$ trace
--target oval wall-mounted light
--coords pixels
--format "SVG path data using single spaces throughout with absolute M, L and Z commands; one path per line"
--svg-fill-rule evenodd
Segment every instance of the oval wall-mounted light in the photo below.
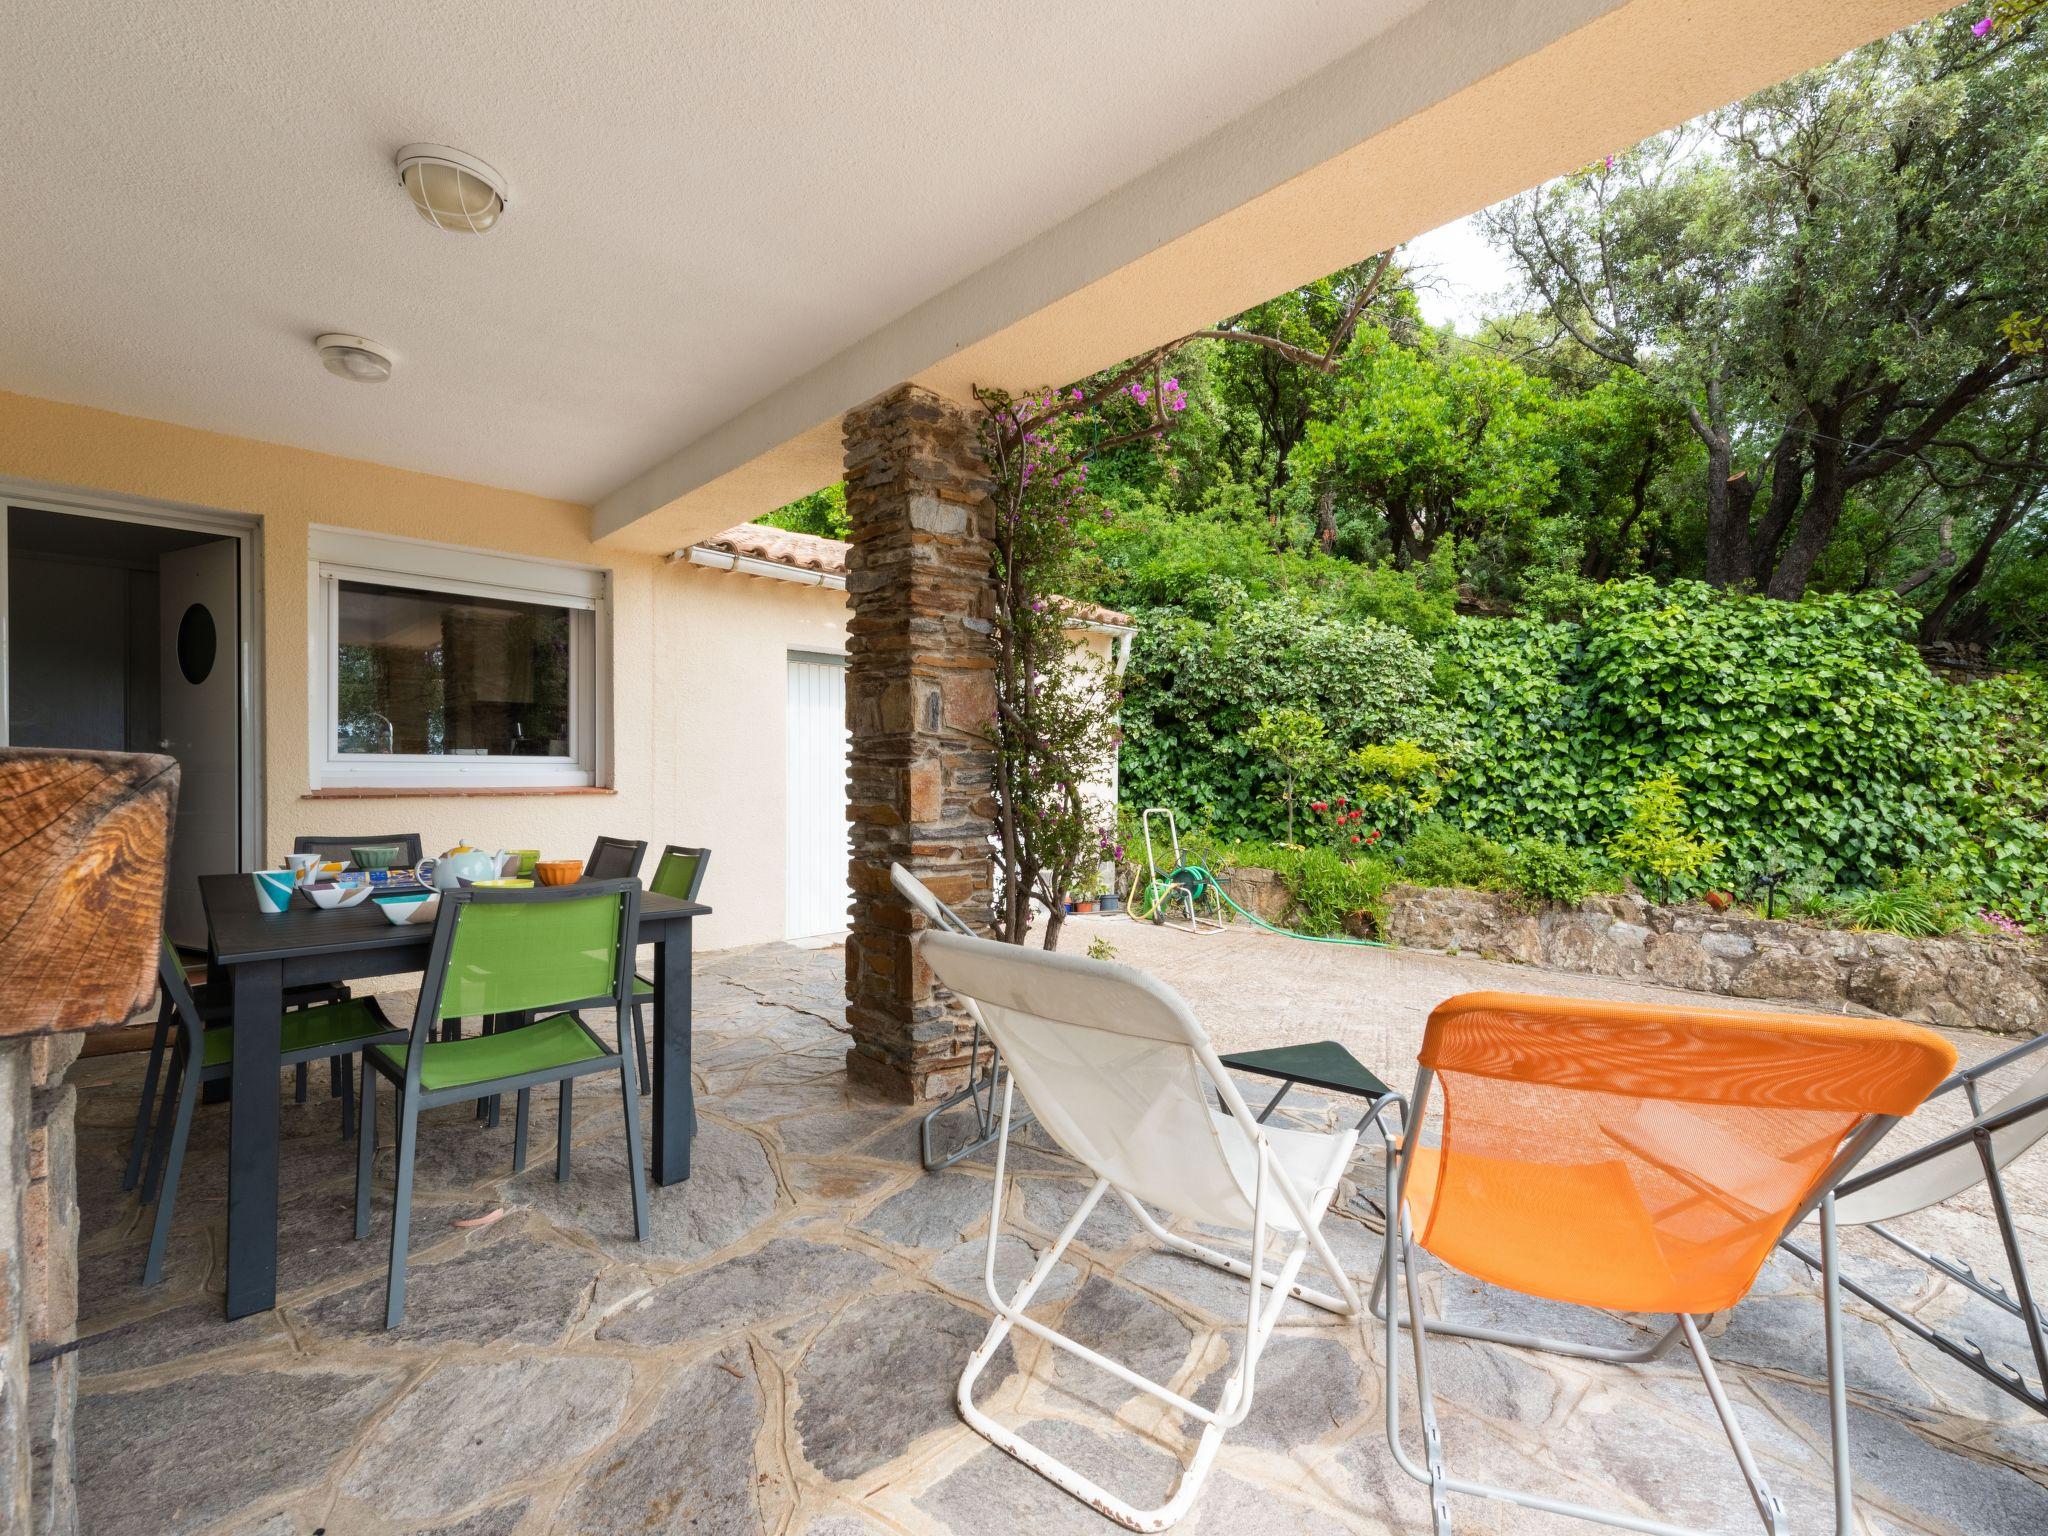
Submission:
M 502 216 L 508 201 L 506 181 L 496 170 L 475 157 L 443 145 L 411 144 L 398 151 L 397 164 L 400 180 L 420 216 L 439 229 L 450 232 L 481 234 L 493 228 Z

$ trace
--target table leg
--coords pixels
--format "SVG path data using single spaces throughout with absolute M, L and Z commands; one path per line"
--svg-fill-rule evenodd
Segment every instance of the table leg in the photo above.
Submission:
M 280 1036 L 282 1009 L 281 965 L 276 962 L 254 962 L 233 967 L 232 996 L 233 1059 L 229 1159 L 227 1271 L 225 1309 L 230 1320 L 275 1307 L 278 1188 Z
M 226 1103 L 230 1096 L 231 1083 L 229 1079 L 222 1078 L 202 1083 L 200 1102 L 205 1105 L 214 1105 Z M 223 980 L 221 969 L 209 961 L 203 979 L 205 984 L 212 985 Z
M 685 1181 L 690 1175 L 690 1147 L 695 1128 L 694 1097 L 691 1070 L 691 1008 L 692 935 L 690 918 L 665 924 L 662 940 L 655 945 L 654 978 L 654 1036 L 652 1130 L 653 1177 L 657 1184 L 665 1185 Z M 630 1021 L 621 1020 L 622 1035 Z

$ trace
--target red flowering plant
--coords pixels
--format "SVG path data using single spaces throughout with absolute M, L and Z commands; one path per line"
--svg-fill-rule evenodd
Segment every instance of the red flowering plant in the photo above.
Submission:
M 1368 822 L 1366 807 L 1354 803 L 1349 795 L 1340 794 L 1329 798 L 1309 802 L 1308 809 L 1324 842 L 1341 853 L 1361 852 L 1377 843 L 1384 834 L 1381 828 Z

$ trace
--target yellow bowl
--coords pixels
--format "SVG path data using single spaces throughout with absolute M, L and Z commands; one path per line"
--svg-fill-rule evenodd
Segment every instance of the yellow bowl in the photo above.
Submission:
M 474 888 L 489 889 L 531 889 L 534 885 L 534 880 L 522 878 L 499 878 L 472 882 Z

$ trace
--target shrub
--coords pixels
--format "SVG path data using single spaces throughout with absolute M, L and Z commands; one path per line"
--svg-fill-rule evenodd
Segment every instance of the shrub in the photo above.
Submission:
M 1889 931 L 1914 938 L 1950 932 L 1962 923 L 1962 915 L 1953 909 L 1951 896 L 1921 871 L 1908 871 L 1904 876 L 1893 876 L 1877 887 L 1848 893 L 1835 909 L 1835 915 L 1855 928 Z
M 1359 805 L 1381 832 L 1397 837 L 1415 826 L 1435 810 L 1452 770 L 1443 757 L 1412 740 L 1400 739 L 1384 744 L 1368 744 L 1351 751 L 1346 763 Z
M 1508 878 L 1519 893 L 1532 901 L 1571 905 L 1581 901 L 1594 886 L 1594 875 L 1583 853 L 1555 840 L 1530 837 L 1517 845 L 1510 854 L 1507 865 Z
M 1377 926 L 1385 921 L 1384 895 L 1395 876 L 1386 861 L 1374 856 L 1347 858 L 1327 848 L 1300 848 L 1268 843 L 1236 843 L 1213 847 L 1209 869 L 1251 867 L 1272 869 L 1293 900 L 1289 922 L 1297 931 L 1318 936 L 1342 935 L 1347 917 L 1360 912 L 1369 913 Z
M 1496 841 L 1435 818 L 1422 823 L 1390 856 L 1399 879 L 1406 883 L 1429 886 L 1454 886 L 1485 890 L 1505 890 L 1512 886 L 1508 870 L 1508 850 Z
M 1285 826 L 1282 776 L 1272 758 L 1247 740 L 1262 711 L 1301 710 L 1321 720 L 1335 756 L 1372 743 L 1406 738 L 1434 751 L 1446 747 L 1452 735 L 1432 688 L 1430 658 L 1407 632 L 1374 622 L 1342 620 L 1314 603 L 1291 597 L 1258 602 L 1239 596 L 1208 619 L 1164 611 L 1143 615 L 1123 698 L 1121 778 L 1132 804 L 1174 806 L 1185 823 L 1204 822 L 1229 837 L 1275 837 Z
M 1386 862 L 1371 856 L 1347 860 L 1330 850 L 1319 849 L 1287 850 L 1287 858 L 1276 869 L 1294 900 L 1293 923 L 1299 931 L 1318 936 L 1334 936 L 1343 934 L 1347 917 L 1360 912 L 1370 913 L 1376 926 L 1385 924 L 1384 896 L 1393 876 Z
M 1348 795 L 1338 795 L 1329 800 L 1315 800 L 1309 806 L 1320 842 L 1333 848 L 1341 855 L 1367 852 L 1385 835 L 1375 820 L 1369 819 L 1366 807 L 1354 804 Z
M 1675 881 L 1682 885 L 1698 877 L 1721 853 L 1723 844 L 1692 832 L 1686 820 L 1685 790 L 1674 772 L 1667 770 L 1642 781 L 1626 798 L 1627 818 L 1622 828 L 1605 846 L 1613 861 L 1637 876 L 1655 878 L 1662 899 L 1669 901 Z

